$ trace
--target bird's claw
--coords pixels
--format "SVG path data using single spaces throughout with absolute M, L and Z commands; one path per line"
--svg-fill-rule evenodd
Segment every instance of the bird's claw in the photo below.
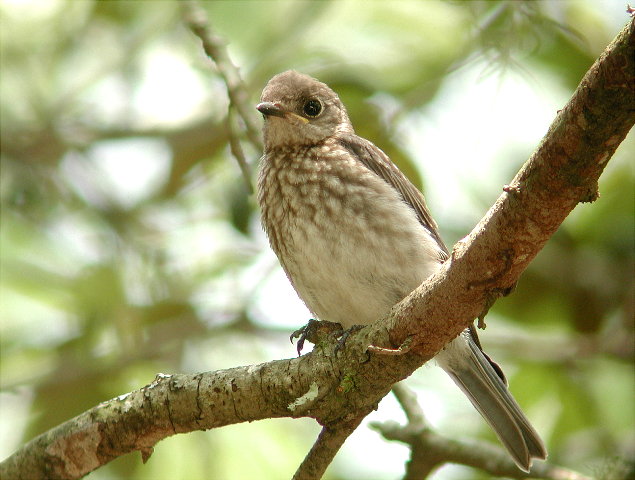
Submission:
M 362 325 L 353 325 L 348 329 L 342 332 L 339 338 L 336 346 L 333 353 L 337 354 L 338 351 L 344 347 L 347 340 L 351 334 L 360 330 L 365 327 Z
M 289 340 L 293 343 L 293 339 L 298 339 L 296 347 L 299 356 L 301 354 L 306 340 L 314 344 L 316 344 L 326 337 L 335 333 L 340 337 L 343 330 L 341 324 L 327 321 L 319 321 L 311 318 L 306 325 L 295 331 L 291 335 Z

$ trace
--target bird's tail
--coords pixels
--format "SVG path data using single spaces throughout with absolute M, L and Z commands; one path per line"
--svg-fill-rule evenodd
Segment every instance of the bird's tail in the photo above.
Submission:
M 520 469 L 529 473 L 533 458 L 545 459 L 547 454 L 544 444 L 507 388 L 504 377 L 495 370 L 490 361 L 466 332 L 451 343 L 436 357 L 439 364 L 450 376 L 467 396 L 475 407 L 489 424 L 507 449 Z

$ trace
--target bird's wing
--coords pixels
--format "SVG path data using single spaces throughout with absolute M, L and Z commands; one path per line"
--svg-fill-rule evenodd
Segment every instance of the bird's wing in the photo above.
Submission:
M 367 168 L 381 178 L 398 191 L 402 198 L 415 212 L 420 223 L 430 234 L 434 238 L 445 255 L 443 261 L 448 257 L 448 250 L 440 236 L 436 223 L 433 219 L 426 205 L 423 194 L 417 189 L 389 158 L 384 152 L 369 141 L 353 134 L 344 135 L 338 139 L 341 146 L 347 150 Z
M 348 135 L 339 139 L 340 144 L 365 166 L 397 190 L 405 202 L 413 208 L 421 224 L 437 242 L 440 248 L 446 255 L 442 260 L 447 259 L 449 253 L 439 234 L 437 225 L 427 208 L 423 194 L 412 184 L 383 151 L 370 142 L 356 135 Z M 507 381 L 499 365 L 483 352 L 484 355 L 502 382 L 506 385 Z M 476 347 L 482 351 L 481 345 L 474 324 L 468 328 L 470 336 Z

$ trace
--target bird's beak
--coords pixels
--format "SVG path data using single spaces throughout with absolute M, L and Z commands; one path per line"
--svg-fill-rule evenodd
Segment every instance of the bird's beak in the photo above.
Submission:
M 275 104 L 271 102 L 264 102 L 257 104 L 256 109 L 266 116 L 275 116 L 285 118 L 285 110 L 281 108 L 280 104 Z
M 262 102 L 257 105 L 256 108 L 259 111 L 266 117 L 273 116 L 279 117 L 291 122 L 301 123 L 305 124 L 309 122 L 309 120 L 303 117 L 292 112 L 288 111 L 284 109 L 278 104 L 270 102 Z

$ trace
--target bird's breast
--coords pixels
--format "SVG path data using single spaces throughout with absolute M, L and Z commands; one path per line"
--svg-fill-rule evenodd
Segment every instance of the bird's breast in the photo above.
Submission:
M 262 212 L 262 221 L 272 246 L 296 291 L 312 312 L 320 319 L 338 322 L 347 327 L 354 324 L 368 324 L 385 316 L 393 305 L 406 296 L 439 266 L 436 243 L 418 221 L 414 212 L 390 185 L 359 163 L 345 151 L 315 147 L 297 151 L 282 151 L 266 155 L 260 169 L 258 198 Z

